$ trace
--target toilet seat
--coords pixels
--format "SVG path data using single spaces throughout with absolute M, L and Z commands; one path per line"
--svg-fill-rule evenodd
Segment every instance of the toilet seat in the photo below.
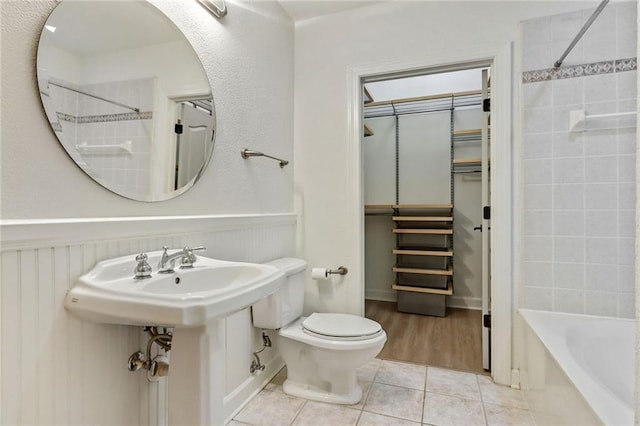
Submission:
M 376 322 L 372 320 L 354 315 L 333 313 L 314 313 L 302 321 L 302 328 L 305 333 L 315 337 L 331 340 L 366 340 L 374 338 L 382 333 L 382 327 Z

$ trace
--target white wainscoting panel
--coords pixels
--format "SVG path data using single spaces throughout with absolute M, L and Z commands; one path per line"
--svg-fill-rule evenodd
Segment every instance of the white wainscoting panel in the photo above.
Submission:
M 166 425 L 167 378 L 150 384 L 144 371 L 130 373 L 126 367 L 128 358 L 135 350 L 145 350 L 147 338 L 140 327 L 95 324 L 75 318 L 64 309 L 64 299 L 68 289 L 78 277 L 92 268 L 97 261 L 131 254 L 133 271 L 135 253 L 159 250 L 164 245 L 177 248 L 187 245 L 206 245 L 206 256 L 230 260 L 260 262 L 294 254 L 296 218 L 293 214 L 188 218 L 109 219 L 24 222 L 12 221 L 0 223 L 2 234 L 2 250 L 0 262 L 0 330 L 1 424 L 94 425 Z M 251 326 L 250 310 L 246 309 L 231 316 L 227 324 L 227 383 L 223 384 L 228 394 L 250 395 L 258 390 L 266 378 L 249 375 L 252 352 L 261 346 L 260 332 Z M 241 398 L 230 398 L 224 412 L 235 412 L 246 400 Z M 264 359 L 270 363 L 275 358 L 275 347 Z M 131 238 L 124 237 L 131 228 L 137 230 Z M 272 363 L 272 370 L 280 367 Z

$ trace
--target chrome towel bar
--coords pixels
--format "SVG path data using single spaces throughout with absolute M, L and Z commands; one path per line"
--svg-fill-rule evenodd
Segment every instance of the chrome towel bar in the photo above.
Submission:
M 262 156 L 279 161 L 279 164 L 281 168 L 282 168 L 288 164 L 289 164 L 289 161 L 278 158 L 265 154 L 261 152 L 250 150 L 246 148 L 241 151 L 241 155 L 243 159 L 246 159 L 250 157 L 258 156 Z

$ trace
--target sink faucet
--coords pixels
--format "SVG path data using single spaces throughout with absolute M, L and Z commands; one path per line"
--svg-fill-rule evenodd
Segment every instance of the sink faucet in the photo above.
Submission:
M 192 248 L 186 247 L 171 254 L 168 253 L 168 246 L 163 247 L 164 252 L 158 265 L 158 273 L 170 273 L 174 272 L 175 263 L 177 259 L 180 259 L 180 268 L 191 268 L 197 259 L 193 251 L 206 250 L 206 247 L 202 246 Z

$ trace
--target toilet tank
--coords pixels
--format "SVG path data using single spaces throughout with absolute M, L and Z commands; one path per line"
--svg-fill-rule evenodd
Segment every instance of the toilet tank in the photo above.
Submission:
M 304 260 L 295 258 L 281 258 L 265 263 L 280 269 L 284 274 L 287 282 L 273 294 L 262 299 L 252 306 L 253 325 L 258 328 L 271 329 L 278 329 L 286 325 L 295 320 L 302 315 L 304 299 L 304 288 L 305 280 L 304 278 L 307 264 Z

